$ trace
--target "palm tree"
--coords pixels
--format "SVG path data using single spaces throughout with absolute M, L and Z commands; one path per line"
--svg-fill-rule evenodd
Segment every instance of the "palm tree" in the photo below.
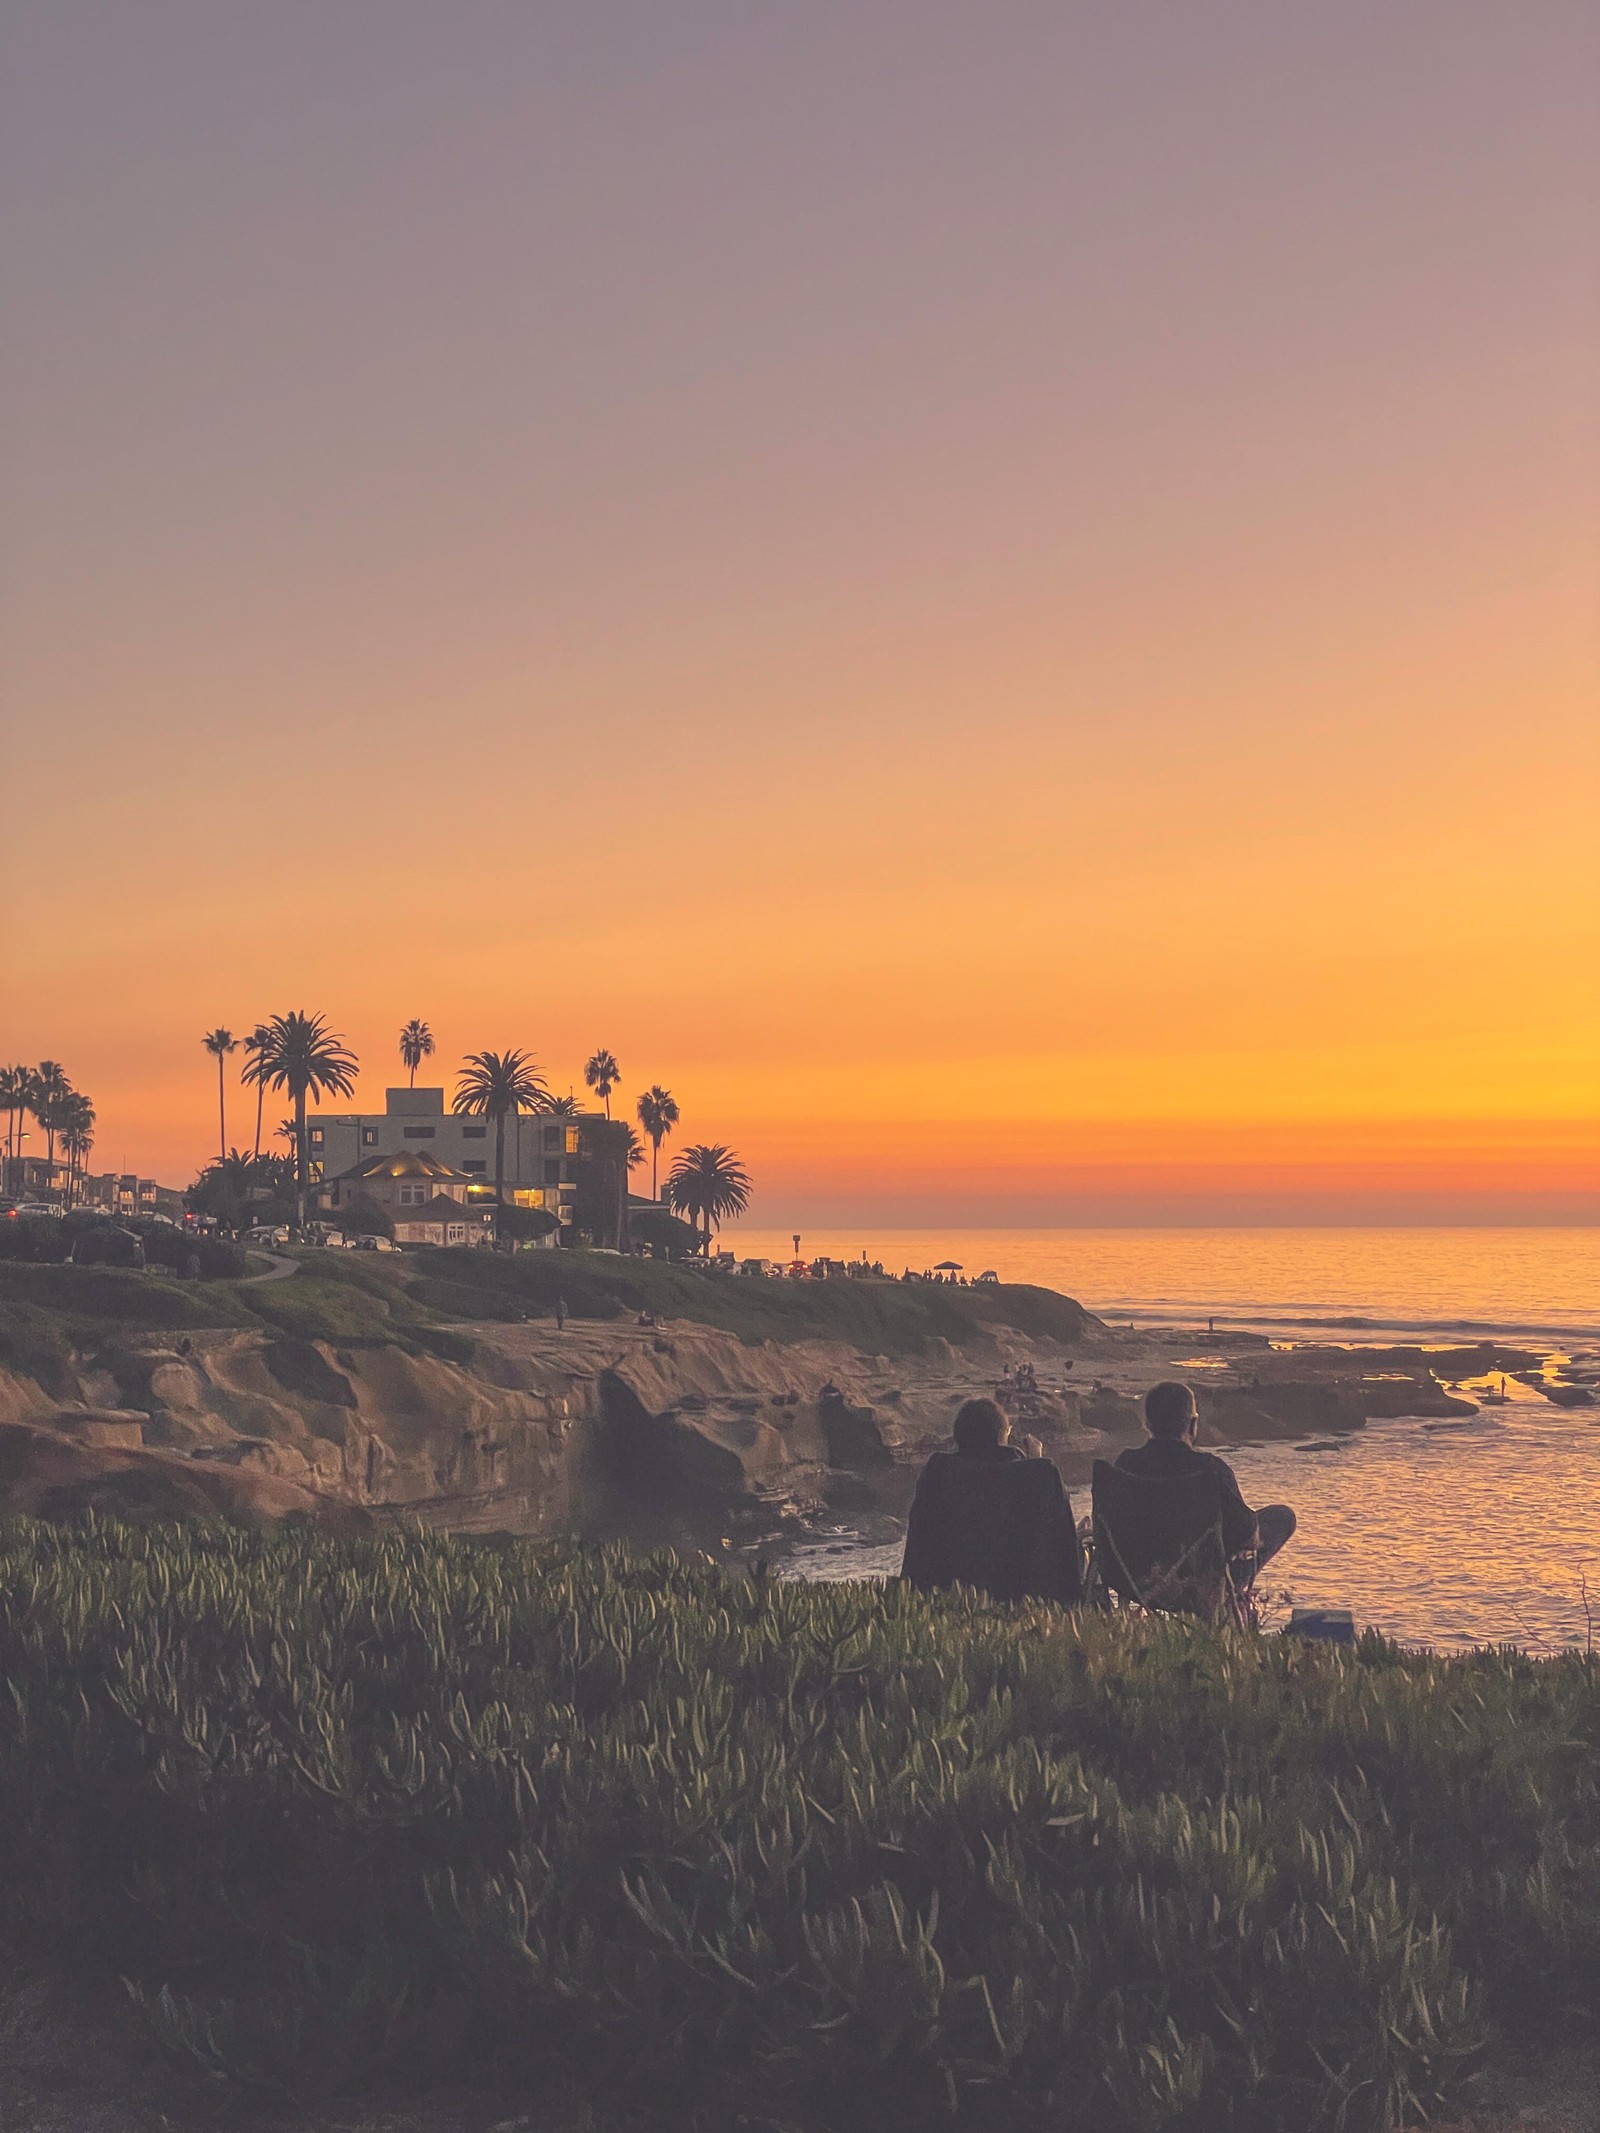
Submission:
M 83 1160 L 94 1141 L 95 1108 L 88 1097 L 76 1090 L 59 1099 L 56 1107 L 62 1146 L 69 1162 L 67 1193 L 68 1206 L 75 1204 L 83 1170 Z
M 628 1169 L 641 1166 L 645 1158 L 643 1143 L 637 1130 L 631 1122 L 622 1121 L 620 1125 L 625 1138 L 625 1143 Z
M 573 1117 L 581 1115 L 575 1096 L 570 1095 L 551 1098 L 546 1108 L 549 1115 L 568 1117 Z
M 586 1084 L 601 1096 L 606 1116 L 609 1120 L 609 1099 L 613 1089 L 619 1084 L 622 1077 L 615 1057 L 609 1050 L 602 1047 L 591 1056 L 585 1067 Z
M 44 1100 L 41 1090 L 39 1069 L 24 1066 L 18 1066 L 8 1071 L 12 1077 L 8 1092 L 10 1116 L 8 1135 L 12 1164 L 20 1165 L 23 1153 L 22 1144 L 27 1135 L 21 1121 L 30 1114 L 38 1119 L 40 1105 Z M 14 1175 L 8 1182 L 15 1184 L 17 1180 Z
M 416 1073 L 424 1059 L 433 1055 L 436 1048 L 431 1030 L 425 1021 L 413 1017 L 401 1030 L 399 1036 L 399 1049 L 403 1064 L 409 1071 L 409 1086 L 414 1087 Z
M 227 1028 L 219 1027 L 202 1037 L 203 1048 L 217 1060 L 219 1085 L 219 1157 L 226 1155 L 225 1088 L 223 1069 L 224 1058 L 238 1049 L 238 1042 Z
M 752 1181 L 734 1152 L 722 1144 L 698 1144 L 684 1149 L 675 1161 L 668 1182 L 666 1196 L 668 1207 L 704 1224 L 702 1251 L 709 1257 L 712 1231 L 728 1215 L 743 1213 L 748 1206 Z
M 652 1144 L 652 1199 L 659 1199 L 657 1172 L 660 1146 L 679 1120 L 679 1108 L 670 1091 L 658 1085 L 653 1085 L 638 1098 L 637 1111 L 638 1120 Z
M 325 1094 L 347 1096 L 353 1093 L 358 1061 L 339 1036 L 328 1029 L 324 1016 L 297 1011 L 273 1017 L 264 1027 L 255 1069 L 263 1078 L 262 1086 L 287 1091 L 294 1103 L 293 1139 L 295 1164 L 297 1229 L 304 1230 L 307 1179 L 305 1120 L 308 1094 L 320 1101 Z
M 17 1154 L 17 1134 L 21 1117 L 26 1110 L 30 1081 L 30 1069 L 17 1065 L 0 1069 L 0 1109 L 6 1113 L 5 1152 L 7 1164 L 14 1162 Z M 0 1182 L 9 1183 L 9 1171 Z
M 497 1207 L 503 1203 L 505 1123 L 508 1116 L 519 1116 L 522 1111 L 539 1112 L 552 1108 L 547 1087 L 532 1058 L 516 1047 L 504 1053 L 489 1051 L 466 1055 L 452 1106 L 453 1114 L 487 1117 L 495 1123 L 495 1194 Z
M 266 1081 L 259 1069 L 267 1038 L 267 1024 L 258 1024 L 250 1036 L 241 1041 L 247 1062 L 241 1071 L 241 1084 L 255 1086 L 257 1094 L 257 1111 L 252 1158 L 259 1159 L 263 1120 L 263 1110 Z
M 53 1189 L 54 1140 L 61 1124 L 60 1107 L 63 1100 L 73 1092 L 70 1081 L 60 1063 L 44 1059 L 33 1072 L 31 1089 L 27 1106 L 47 1135 L 47 1177 L 51 1181 L 48 1189 Z

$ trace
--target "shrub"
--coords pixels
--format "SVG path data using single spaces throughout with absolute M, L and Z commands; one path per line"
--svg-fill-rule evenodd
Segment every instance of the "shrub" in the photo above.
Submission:
M 698 1233 L 690 1224 L 660 1205 L 629 1209 L 630 1234 L 635 1244 L 647 1244 L 666 1253 L 668 1257 L 681 1259 L 691 1257 L 698 1248 Z
M 1384 2129 L 1432 2104 L 1476 2047 L 1483 2015 L 1537 2037 L 1591 2018 L 1600 1968 L 1596 1672 L 1582 1658 L 1536 1663 L 1502 1653 L 1441 1662 L 1368 1642 L 1352 1655 L 1167 1622 L 1112 1620 L 852 1586 L 776 1586 L 658 1556 L 398 1535 L 340 1543 L 310 1532 L 138 1531 L 91 1521 L 73 1533 L 20 1524 L 0 1544 L 0 1881 L 10 1951 L 130 1979 L 163 2034 L 221 2072 L 313 2086 L 520 2078 L 534 2087 L 574 2067 L 658 2108 L 912 2128 L 942 2120 L 1087 2133 Z
M 388 1212 L 366 1194 L 357 1196 L 331 1217 L 332 1225 L 348 1236 L 381 1236 L 393 1241 L 394 1225 Z
M 498 1237 L 515 1242 L 533 1242 L 551 1235 L 561 1227 L 558 1218 L 545 1210 L 507 1205 L 498 1208 L 495 1213 L 495 1229 Z
M 44 1216 L 20 1216 L 16 1217 L 0 1217 L 0 1260 L 42 1265 L 61 1265 L 66 1262 L 73 1242 L 72 1228 L 64 1219 Z
M 147 1223 L 136 1226 L 144 1244 L 146 1264 L 188 1278 L 192 1276 L 206 1280 L 237 1279 L 247 1272 L 248 1259 L 244 1248 L 230 1241 L 157 1223 Z

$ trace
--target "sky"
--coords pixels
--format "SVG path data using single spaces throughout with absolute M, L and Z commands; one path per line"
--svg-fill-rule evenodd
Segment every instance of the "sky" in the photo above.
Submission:
M 620 1057 L 624 1099 L 665 1082 L 691 1138 L 731 1143 L 753 1173 L 764 1222 L 1600 1221 L 1600 14 L 1585 0 L 1094 0 L 732 2 L 0 0 L 0 273 L 4 276 L 0 1056 L 58 1059 L 98 1105 L 97 1164 L 184 1181 L 215 1145 L 215 1073 L 200 1036 L 295 1007 L 323 1012 L 362 1056 L 361 1104 L 380 1106 L 403 1020 L 428 1019 L 450 1072 L 467 1049 L 524 1045 L 563 1091 L 601 1043 Z

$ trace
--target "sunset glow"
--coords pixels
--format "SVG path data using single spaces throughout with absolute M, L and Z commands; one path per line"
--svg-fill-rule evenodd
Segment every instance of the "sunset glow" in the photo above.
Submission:
M 98 1161 L 183 1183 L 215 1145 L 215 1073 L 200 1034 L 299 1006 L 325 1013 L 361 1056 L 360 1106 L 380 1106 L 404 1020 L 427 1017 L 446 1081 L 467 1049 L 524 1045 L 563 1091 L 599 1043 L 619 1055 L 627 1110 L 650 1081 L 678 1095 L 685 1136 L 732 1142 L 756 1178 L 759 1221 L 1592 1221 L 1600 1217 L 1600 628 L 1595 587 L 1597 22 L 1566 7 L 730 9 L 443 9 L 30 11 L 10 35 L 6 174 L 34 203 L 5 239 L 12 296 L 3 1054 L 60 1059 L 99 1105 Z

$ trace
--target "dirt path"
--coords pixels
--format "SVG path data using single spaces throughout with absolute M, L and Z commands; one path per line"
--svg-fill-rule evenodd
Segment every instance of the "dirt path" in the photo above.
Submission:
M 267 1269 L 260 1273 L 241 1277 L 236 1286 L 244 1286 L 284 1280 L 298 1273 L 298 1262 L 283 1255 L 257 1252 L 256 1256 L 264 1256 L 270 1261 Z

